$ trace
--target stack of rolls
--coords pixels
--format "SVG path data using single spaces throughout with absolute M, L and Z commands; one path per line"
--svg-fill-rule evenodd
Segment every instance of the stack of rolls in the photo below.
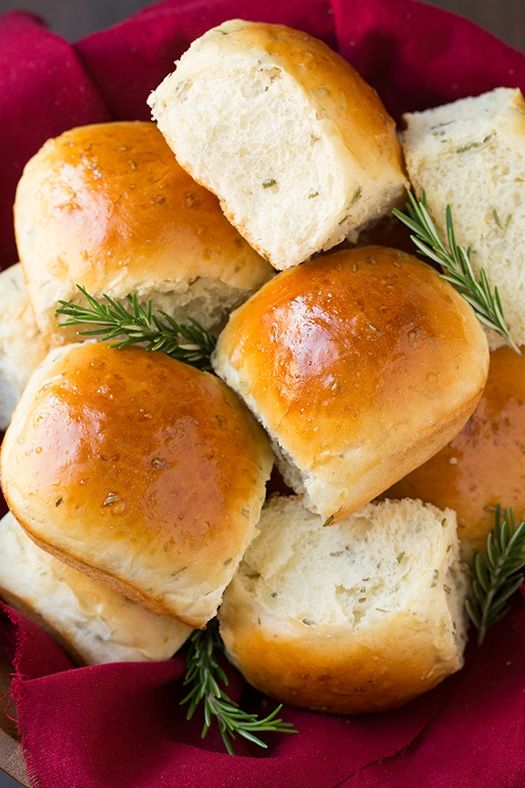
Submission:
M 119 122 L 75 128 L 46 143 L 27 164 L 17 190 L 14 213 L 17 242 L 21 263 L 4 271 L 0 279 L 0 392 L 5 392 L 0 410 L 0 428 L 6 428 L 16 401 L 36 364 L 45 356 L 45 348 L 68 341 L 78 341 L 77 331 L 61 326 L 56 314 L 59 299 L 81 302 L 80 284 L 98 299 L 105 293 L 116 299 L 124 299 L 133 292 L 144 305 L 148 300 L 174 318 L 196 319 L 207 329 L 216 332 L 223 326 L 230 312 L 272 276 L 273 268 L 260 257 L 225 219 L 215 197 L 192 180 L 176 161 L 153 122 Z
M 500 502 L 523 511 L 523 457 L 517 426 L 506 429 L 509 419 L 524 419 L 523 360 L 508 349 L 495 350 L 490 361 L 486 336 L 470 305 L 430 266 L 403 250 L 368 243 L 376 222 L 401 203 L 408 178 L 394 124 L 377 95 L 344 60 L 319 41 L 281 26 L 232 20 L 214 29 L 195 42 L 149 100 L 157 124 L 130 122 L 82 127 L 47 142 L 27 165 L 16 196 L 15 222 L 21 266 L 5 275 L 18 282 L 19 306 L 6 315 L 1 336 L 17 336 L 24 320 L 29 354 L 12 387 L 11 403 L 23 389 L 3 443 L 0 474 L 10 512 L 0 526 L 0 587 L 3 597 L 37 617 L 82 662 L 167 658 L 183 643 L 192 628 L 203 628 L 217 615 L 228 656 L 252 685 L 282 701 L 341 714 L 393 708 L 428 690 L 462 666 L 467 627 L 464 604 L 468 586 L 460 539 L 477 548 L 489 528 L 482 507 Z M 218 337 L 209 374 L 144 347 L 117 349 L 108 342 L 85 341 L 56 318 L 59 301 L 82 302 L 80 284 L 97 300 L 106 295 L 120 303 L 130 295 L 179 321 L 194 320 Z M 480 461 L 478 451 L 501 441 L 516 461 L 505 485 Z M 291 493 L 265 497 L 274 461 Z M 18 352 L 6 344 L 0 372 L 7 380 Z M 414 146 L 409 118 L 405 146 Z
M 24 392 L 2 448 L 2 487 L 11 511 L 0 527 L 0 586 L 4 596 L 39 618 L 81 662 L 166 658 L 174 653 L 194 627 L 202 626 L 215 614 L 223 590 L 232 577 L 257 523 L 271 466 L 271 454 L 261 430 L 235 397 L 215 378 L 163 356 L 138 349 L 120 353 L 100 344 L 69 344 L 83 338 L 61 325 L 55 313 L 60 299 L 80 302 L 79 284 L 95 295 L 123 299 L 131 292 L 176 319 L 193 318 L 213 332 L 218 332 L 232 309 L 272 276 L 273 270 L 227 222 L 215 197 L 193 181 L 177 163 L 153 122 L 105 123 L 73 129 L 47 142 L 27 164 L 16 194 L 15 223 L 21 263 L 1 274 L 0 367 L 0 428 L 7 428 L 19 396 Z M 234 484 L 228 475 L 234 459 L 240 473 Z

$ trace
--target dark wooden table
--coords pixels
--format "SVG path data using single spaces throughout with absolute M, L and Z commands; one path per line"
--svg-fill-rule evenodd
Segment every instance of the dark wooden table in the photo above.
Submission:
M 111 25 L 142 7 L 153 4 L 153 0 L 0 0 L 0 12 L 14 8 L 24 8 L 34 11 L 47 19 L 51 28 L 71 39 L 75 39 L 95 30 Z M 428 0 L 429 3 L 464 15 L 492 32 L 518 49 L 525 51 L 525 0 Z

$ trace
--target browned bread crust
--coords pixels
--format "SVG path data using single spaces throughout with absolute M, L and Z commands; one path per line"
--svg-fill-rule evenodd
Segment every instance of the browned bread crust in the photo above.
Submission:
M 103 343 L 67 346 L 51 353 L 32 378 L 18 406 L 2 447 L 2 485 L 8 504 L 19 522 L 40 546 L 79 569 L 111 584 L 116 590 L 149 606 L 154 612 L 170 614 L 193 626 L 203 626 L 215 613 L 223 592 L 252 536 L 261 508 L 273 459 L 265 435 L 239 400 L 216 378 L 158 353 L 149 353 L 141 349 L 116 350 Z

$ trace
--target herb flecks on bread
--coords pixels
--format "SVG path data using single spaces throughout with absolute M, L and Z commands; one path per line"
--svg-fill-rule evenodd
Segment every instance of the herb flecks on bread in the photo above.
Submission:
M 452 211 L 448 203 L 445 209 L 446 242 L 442 239 L 428 211 L 425 193 L 420 201 L 409 191 L 405 214 L 394 208 L 393 215 L 412 231 L 411 239 L 419 252 L 441 267 L 441 274 L 446 281 L 450 282 L 472 307 L 477 317 L 484 326 L 503 337 L 512 349 L 520 355 L 520 350 L 513 340 L 504 314 L 498 288 L 490 286 L 485 269 L 481 267 L 476 275 L 472 262 L 472 248 L 459 245 L 456 240 Z
M 219 615 L 226 651 L 250 683 L 266 693 L 291 704 L 342 713 L 390 709 L 422 693 L 462 666 L 466 632 L 466 615 L 464 606 L 467 584 L 460 562 L 455 513 L 411 500 L 381 502 L 368 505 L 345 521 L 323 528 L 323 520 L 305 509 L 300 497 L 272 497 L 263 511 L 257 536 L 248 549 L 238 571 L 225 594 Z
M 487 378 L 489 355 L 485 335 L 470 306 L 431 267 L 409 254 L 385 247 L 373 246 L 341 251 L 307 262 L 277 275 L 231 315 L 211 359 L 218 375 L 241 396 L 268 432 L 274 444 L 278 465 L 288 485 L 296 492 L 305 494 L 305 506 L 325 517 L 341 517 L 360 508 L 442 448 L 459 432 L 478 403 Z
M 217 195 L 228 218 L 251 245 L 280 270 L 297 265 L 318 251 L 329 249 L 348 237 L 355 241 L 362 227 L 385 214 L 401 200 L 407 182 L 394 124 L 374 90 L 357 73 L 348 62 L 322 42 L 304 33 L 281 25 L 231 20 L 210 30 L 194 42 L 178 62 L 174 73 L 166 77 L 149 99 L 153 116 L 181 165 L 197 180 Z
M 418 195 L 425 193 L 428 209 L 442 237 L 446 238 L 445 211 L 448 203 L 452 211 L 457 242 L 466 248 L 471 247 L 472 266 L 476 275 L 484 268 L 491 288 L 497 287 L 506 319 L 513 339 L 517 346 L 525 344 L 525 248 L 522 240 L 525 223 L 525 102 L 519 89 L 498 88 L 475 98 L 466 98 L 434 109 L 404 115 L 406 130 L 401 137 L 410 179 Z M 491 350 L 505 344 L 505 337 L 489 331 Z
M 17 244 L 37 322 L 43 332 L 53 332 L 56 342 L 75 338 L 75 332 L 58 326 L 55 310 L 59 300 L 83 302 L 77 283 L 99 300 L 105 294 L 120 301 L 133 293 L 143 307 L 150 299 L 154 307 L 163 310 L 176 320 L 197 319 L 206 330 L 219 331 L 231 310 L 272 276 L 274 270 L 248 244 L 225 218 L 216 198 L 196 183 L 178 164 L 154 123 L 134 121 L 96 124 L 71 129 L 45 143 L 27 163 L 17 189 L 14 213 Z
M 54 636 L 77 662 L 88 664 L 129 661 L 151 661 L 169 659 L 181 646 L 191 633 L 191 628 L 172 617 L 153 613 L 106 584 L 68 565 L 41 548 L 29 537 L 10 512 L 0 522 L 0 592 L 3 598 L 21 610 Z M 57 499 L 56 506 L 62 503 Z

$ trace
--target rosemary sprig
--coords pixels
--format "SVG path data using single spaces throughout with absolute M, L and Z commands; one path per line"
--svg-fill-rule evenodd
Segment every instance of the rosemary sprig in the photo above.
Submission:
M 162 310 L 154 310 L 150 299 L 145 306 L 140 305 L 137 295 L 129 295 L 126 300 L 128 304 L 117 301 L 105 293 L 99 301 L 80 285 L 76 285 L 88 303 L 84 306 L 60 299 L 56 314 L 68 317 L 59 325 L 66 326 L 87 326 L 77 333 L 82 336 L 97 337 L 101 340 L 116 340 L 113 347 L 121 349 L 133 345 L 140 345 L 148 350 L 162 352 L 174 358 L 203 370 L 210 371 L 210 355 L 215 347 L 216 339 L 198 323 L 191 319 L 184 323 L 180 323 Z
M 441 276 L 453 285 L 462 297 L 470 304 L 479 320 L 484 324 L 504 337 L 512 349 L 520 355 L 520 350 L 513 340 L 504 316 L 502 305 L 497 287 L 492 291 L 485 271 L 482 267 L 476 279 L 471 260 L 471 248 L 466 249 L 456 243 L 451 206 L 446 206 L 445 216 L 447 240 L 446 244 L 441 240 L 435 224 L 428 211 L 425 196 L 419 201 L 412 192 L 408 192 L 408 201 L 405 208 L 406 213 L 394 209 L 392 214 L 412 231 L 411 239 L 421 253 L 440 265 L 442 271 Z
M 282 721 L 278 716 L 283 704 L 278 705 L 269 715 L 259 719 L 256 714 L 243 711 L 236 702 L 232 700 L 223 688 L 228 685 L 228 679 L 217 658 L 217 652 L 224 651 L 215 620 L 203 631 L 195 631 L 190 638 L 187 656 L 184 685 L 191 688 L 180 704 L 188 704 L 187 719 L 191 719 L 202 703 L 204 719 L 201 738 L 205 737 L 214 719 L 218 726 L 225 748 L 230 755 L 234 755 L 233 742 L 237 734 L 249 741 L 263 748 L 267 748 L 267 744 L 255 734 L 267 732 L 292 733 L 296 732 L 292 724 Z
M 501 619 L 509 610 L 508 601 L 525 580 L 525 520 L 518 525 L 511 508 L 503 510 L 498 504 L 495 509 L 495 527 L 488 535 L 484 552 L 475 554 L 473 564 L 472 597 L 466 601 L 467 613 L 478 630 L 478 645 L 482 645 L 487 629 Z
M 83 336 L 97 337 L 101 340 L 117 339 L 113 346 L 119 349 L 139 344 L 149 350 L 163 352 L 179 360 L 205 370 L 211 370 L 210 357 L 217 340 L 193 319 L 182 325 L 162 310 L 153 311 L 151 299 L 142 308 L 136 295 L 127 296 L 128 307 L 105 294 L 99 302 L 84 287 L 76 285 L 87 301 L 87 307 L 60 300 L 57 315 L 67 316 L 62 326 L 85 325 L 92 328 L 77 332 Z M 202 703 L 204 718 L 202 738 L 206 736 L 214 719 L 217 723 L 226 751 L 233 756 L 233 740 L 238 735 L 263 748 L 267 748 L 267 744 L 255 734 L 266 732 L 295 733 L 293 726 L 277 717 L 283 705 L 279 705 L 264 719 L 243 710 L 225 691 L 229 679 L 217 660 L 217 652 L 224 650 L 218 631 L 217 623 L 214 619 L 204 631 L 194 631 L 190 638 L 183 686 L 191 688 L 180 704 L 188 704 L 187 719 L 191 719 Z

